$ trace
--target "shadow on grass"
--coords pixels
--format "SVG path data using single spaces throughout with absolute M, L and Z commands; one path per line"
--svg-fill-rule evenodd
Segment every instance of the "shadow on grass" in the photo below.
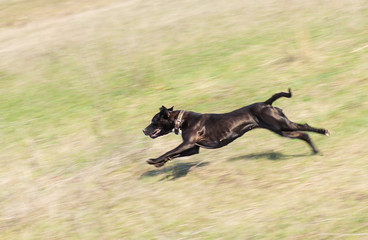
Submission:
M 227 161 L 249 160 L 266 159 L 274 161 L 285 160 L 293 159 L 295 158 L 309 156 L 308 154 L 301 154 L 289 155 L 285 155 L 279 152 L 275 152 L 271 151 L 272 152 L 257 153 L 253 154 L 249 154 L 232 158 Z
M 160 181 L 165 180 L 174 180 L 179 178 L 184 177 L 187 175 L 191 168 L 203 167 L 209 165 L 209 162 L 191 162 L 187 163 L 179 162 L 172 166 L 170 166 L 158 169 L 148 171 L 144 173 L 140 176 L 140 178 L 151 177 L 161 175 L 166 175 L 164 177 L 160 179 Z

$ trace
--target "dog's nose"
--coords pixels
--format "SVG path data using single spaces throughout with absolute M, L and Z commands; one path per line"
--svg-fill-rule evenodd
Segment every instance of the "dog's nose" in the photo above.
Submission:
M 147 135 L 146 131 L 145 130 L 144 128 L 143 130 L 142 130 L 145 135 Z

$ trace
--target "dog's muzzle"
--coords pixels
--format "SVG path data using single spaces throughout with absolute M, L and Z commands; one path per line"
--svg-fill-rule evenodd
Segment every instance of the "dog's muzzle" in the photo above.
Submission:
M 154 138 L 158 137 L 158 136 L 162 129 L 159 129 L 159 128 L 155 130 L 151 133 L 149 132 L 145 129 L 144 128 L 143 132 L 145 135 L 150 137 L 154 139 Z

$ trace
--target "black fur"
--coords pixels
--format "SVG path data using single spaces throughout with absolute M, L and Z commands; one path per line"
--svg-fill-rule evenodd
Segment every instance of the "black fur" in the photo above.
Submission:
M 280 108 L 274 107 L 271 104 L 280 97 L 285 97 L 289 98 L 292 96 L 290 88 L 288 93 L 282 92 L 276 94 L 266 101 L 252 104 L 228 113 L 220 114 L 203 114 L 187 111 L 184 112 L 180 127 L 182 134 L 183 142 L 178 146 L 172 150 L 155 159 L 149 159 L 147 163 L 160 167 L 173 158 L 193 155 L 199 153 L 199 148 L 219 148 L 225 146 L 252 129 L 259 128 L 264 128 L 276 133 L 284 137 L 300 139 L 308 143 L 314 153 L 319 153 L 313 144 L 308 134 L 299 131 L 306 131 L 313 132 L 329 136 L 329 131 L 325 129 L 312 127 L 307 124 L 300 124 L 290 121 L 284 114 Z M 144 134 L 154 138 L 165 135 L 173 131 L 177 119 L 180 111 L 174 111 L 172 107 L 168 109 L 162 105 L 159 112 L 154 116 L 151 123 L 143 130 Z

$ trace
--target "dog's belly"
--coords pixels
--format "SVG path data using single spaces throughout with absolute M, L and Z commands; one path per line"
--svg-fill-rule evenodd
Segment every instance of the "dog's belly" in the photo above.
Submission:
M 248 123 L 244 123 L 232 128 L 216 128 L 216 130 L 212 129 L 213 130 L 206 128 L 202 129 L 203 133 L 203 135 L 197 140 L 196 145 L 197 145 L 204 148 L 212 149 L 216 148 L 220 148 L 227 145 L 243 135 L 245 133 L 250 130 L 252 130 L 255 126 L 252 124 Z
M 237 137 L 235 138 L 227 139 L 220 141 L 205 141 L 207 140 L 198 141 L 195 145 L 199 146 L 200 147 L 210 149 L 214 149 L 223 147 L 227 145 L 236 139 Z
M 220 148 L 227 145 L 239 137 L 244 134 L 238 132 L 232 131 L 228 131 L 224 132 L 216 132 L 216 134 L 210 134 L 208 133 L 202 136 L 196 143 L 196 145 L 200 146 L 200 147 L 212 149 L 216 148 Z
M 215 147 L 214 145 L 206 143 L 200 142 L 196 142 L 198 143 L 194 144 L 200 147 L 208 149 L 213 149 L 218 148 L 220 147 Z

